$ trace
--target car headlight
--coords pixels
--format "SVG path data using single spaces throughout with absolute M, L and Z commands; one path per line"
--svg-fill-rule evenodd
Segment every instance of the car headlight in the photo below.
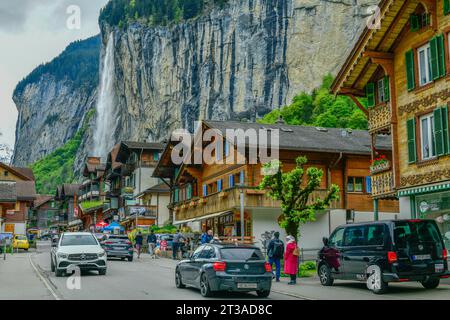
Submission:
M 98 257 L 104 257 L 105 255 L 105 251 L 104 251 L 100 253 L 99 252 Z
M 65 259 L 69 256 L 67 254 L 63 253 L 59 253 L 56 255 L 60 258 Z

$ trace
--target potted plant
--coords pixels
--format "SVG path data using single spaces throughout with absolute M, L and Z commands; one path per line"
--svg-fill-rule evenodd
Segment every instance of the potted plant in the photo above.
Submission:
M 390 163 L 388 159 L 387 159 L 385 155 L 381 155 L 372 160 L 370 168 L 371 173 L 373 173 L 383 171 L 389 169 L 390 165 Z

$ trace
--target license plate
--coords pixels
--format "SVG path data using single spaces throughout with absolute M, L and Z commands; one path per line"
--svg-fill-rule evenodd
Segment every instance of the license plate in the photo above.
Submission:
M 431 259 L 431 255 L 427 254 L 428 255 L 413 255 L 412 257 L 414 261 L 419 260 L 426 260 Z
M 119 251 L 124 249 L 121 247 L 115 247 L 112 249 L 116 250 L 120 250 Z
M 435 271 L 436 273 L 440 273 L 444 271 L 444 264 L 435 264 Z
M 237 288 L 242 289 L 256 289 L 257 287 L 257 283 L 238 283 L 237 286 Z

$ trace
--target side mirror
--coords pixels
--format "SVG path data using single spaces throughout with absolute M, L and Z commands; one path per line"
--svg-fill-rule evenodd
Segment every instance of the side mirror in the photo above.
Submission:
M 327 246 L 329 241 L 330 240 L 326 237 L 323 237 L 322 239 L 324 246 Z

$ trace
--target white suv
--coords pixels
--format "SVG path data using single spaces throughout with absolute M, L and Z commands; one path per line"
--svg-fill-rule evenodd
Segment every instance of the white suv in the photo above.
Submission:
M 105 251 L 101 246 L 96 238 L 92 233 L 86 232 L 66 232 L 61 235 L 57 243 L 52 244 L 51 257 L 51 269 L 55 274 L 58 277 L 62 276 L 69 268 L 71 269 L 76 266 L 83 270 L 97 270 L 100 275 L 105 275 L 107 270 L 107 257 Z

